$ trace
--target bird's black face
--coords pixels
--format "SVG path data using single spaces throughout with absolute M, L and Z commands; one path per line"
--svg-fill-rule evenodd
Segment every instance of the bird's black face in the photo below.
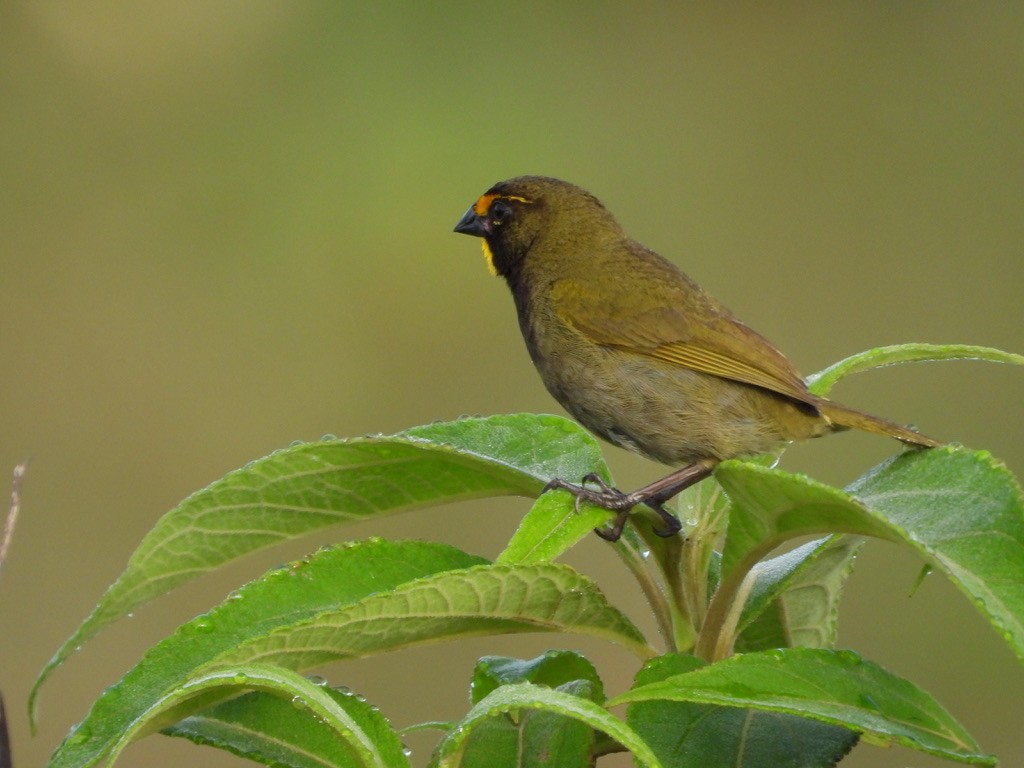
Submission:
M 492 190 L 480 197 L 466 212 L 454 228 L 455 232 L 483 238 L 483 251 L 491 274 L 507 276 L 513 262 L 523 255 L 523 238 L 528 214 L 524 215 L 526 207 L 535 203 L 531 200 L 519 195 L 500 194 Z

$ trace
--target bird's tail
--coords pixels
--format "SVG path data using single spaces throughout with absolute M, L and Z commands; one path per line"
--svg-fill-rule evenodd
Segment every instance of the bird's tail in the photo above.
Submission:
M 856 429 L 897 439 L 908 444 L 921 447 L 938 447 L 943 443 L 921 434 L 910 428 L 885 419 L 879 418 L 832 401 L 826 400 L 818 404 L 820 411 L 832 424 L 834 430 Z

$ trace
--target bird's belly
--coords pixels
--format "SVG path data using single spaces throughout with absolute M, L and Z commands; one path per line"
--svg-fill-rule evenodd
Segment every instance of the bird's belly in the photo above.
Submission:
M 590 345 L 566 353 L 563 348 L 558 365 L 544 358 L 534 360 L 550 393 L 584 426 L 614 444 L 667 464 L 680 465 L 707 458 L 718 460 L 770 451 L 788 440 L 813 436 L 820 431 L 820 420 L 801 411 L 787 399 L 765 390 L 624 351 Z

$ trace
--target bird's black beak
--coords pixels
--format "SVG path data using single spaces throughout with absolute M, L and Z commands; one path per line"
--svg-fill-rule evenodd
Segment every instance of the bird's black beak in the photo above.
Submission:
M 486 237 L 489 233 L 485 220 L 475 212 L 475 206 L 471 206 L 459 221 L 454 228 L 454 232 L 480 237 Z

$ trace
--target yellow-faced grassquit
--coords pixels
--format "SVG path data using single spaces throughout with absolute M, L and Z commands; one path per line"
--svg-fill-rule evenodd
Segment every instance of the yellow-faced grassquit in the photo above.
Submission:
M 569 490 L 577 497 L 619 513 L 611 529 L 598 533 L 611 540 L 619 538 L 631 507 L 644 503 L 664 518 L 667 536 L 678 532 L 681 524 L 662 504 L 673 496 L 706 476 L 723 460 L 773 451 L 785 443 L 852 428 L 889 436 L 915 446 L 932 447 L 939 443 L 912 430 L 811 394 L 793 366 L 768 340 L 746 326 L 669 261 L 627 236 L 613 215 L 593 195 L 573 184 L 549 177 L 523 176 L 498 183 L 478 198 L 457 224 L 454 231 L 480 237 L 490 270 L 508 281 L 528 351 L 549 392 L 583 425 L 611 443 L 681 469 L 632 493 L 623 493 L 591 475 L 582 481 L 598 485 L 597 490 L 556 478 L 548 486 Z

